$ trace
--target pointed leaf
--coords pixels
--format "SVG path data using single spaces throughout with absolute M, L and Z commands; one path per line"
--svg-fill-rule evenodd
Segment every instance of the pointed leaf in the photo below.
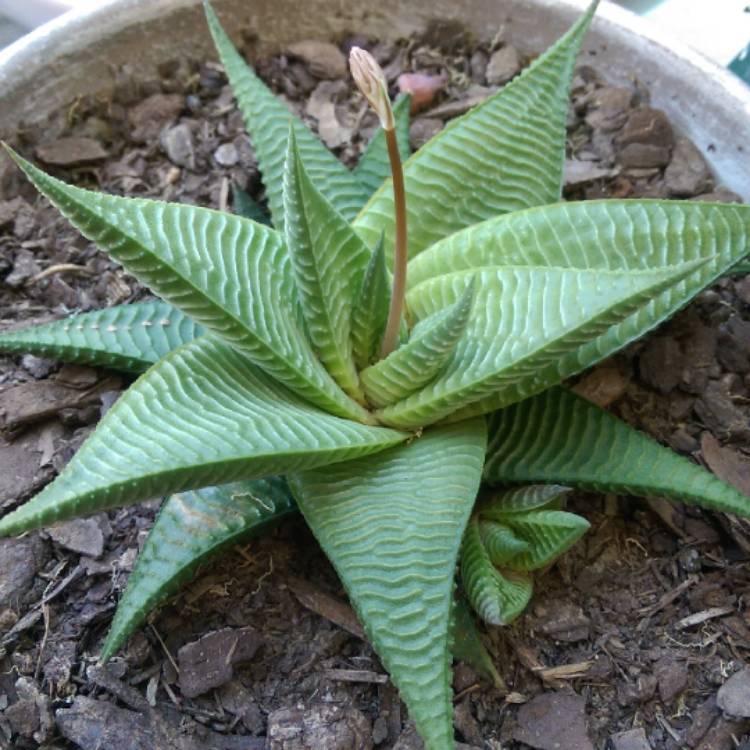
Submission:
M 494 521 L 485 521 L 480 518 L 479 527 L 480 537 L 489 559 L 494 566 L 503 566 L 515 557 L 529 549 L 529 543 L 518 537 L 510 527 Z
M 218 483 L 256 478 L 353 458 L 393 446 L 410 436 L 383 428 L 369 427 L 322 412 L 273 381 L 240 353 L 213 338 L 202 337 L 168 354 L 137 381 L 114 405 L 58 478 L 33 499 L 0 520 L 0 535 L 18 534 L 28 529 L 152 497 Z
M 563 509 L 559 507 L 551 507 L 562 500 L 571 492 L 571 488 L 562 485 L 550 484 L 538 484 L 516 488 L 495 493 L 490 499 L 482 503 L 478 508 L 481 518 L 494 520 L 504 524 L 508 514 L 523 513 L 533 510 L 546 509 Z
M 282 236 L 268 227 L 225 213 L 189 206 L 113 196 L 73 187 L 53 178 L 16 155 L 11 154 L 33 183 L 85 236 L 96 243 L 156 293 L 248 355 L 253 361 L 294 391 L 329 412 L 367 422 L 370 415 L 345 395 L 317 360 L 304 333 L 296 323 L 294 282 Z
M 660 496 L 750 517 L 750 499 L 700 466 L 677 454 L 582 398 L 564 389 L 557 387 L 493 414 L 490 420 L 490 442 L 485 469 L 485 481 L 496 484 L 516 484 L 526 482 L 564 483 L 577 488 L 606 492 L 617 492 L 646 497 Z
M 561 194 L 569 88 L 577 53 L 596 6 L 594 2 L 589 9 L 569 31 L 517 78 L 462 117 L 452 121 L 436 136 L 409 158 L 404 166 L 409 226 L 409 251 L 412 258 L 435 242 L 463 228 L 503 213 L 558 201 Z M 373 245 L 380 233 L 385 230 L 387 255 L 391 258 L 395 228 L 392 190 L 385 184 L 375 194 L 356 219 L 355 227 L 368 244 Z
M 470 603 L 479 616 L 491 625 L 506 625 L 520 615 L 527 606 L 533 591 L 533 582 L 529 576 L 521 574 L 503 576 L 493 565 L 482 543 L 477 517 L 472 517 L 467 526 L 461 549 L 460 566 L 463 589 Z
M 539 375 L 540 381 L 551 385 L 579 370 L 581 363 L 592 365 L 636 339 L 669 317 L 746 254 L 750 248 L 750 206 L 679 201 L 623 201 L 609 200 L 561 204 L 534 209 L 488 222 L 457 234 L 432 248 L 409 265 L 409 278 L 418 288 L 429 278 L 488 265 L 524 265 L 619 271 L 641 271 L 705 259 L 704 264 L 680 283 L 664 290 L 623 320 L 593 339 L 584 341 Z M 454 418 L 462 419 L 499 408 L 507 403 L 505 394 L 497 398 L 492 395 L 456 413 Z M 518 393 L 522 398 L 530 393 Z
M 233 210 L 235 214 L 271 227 L 271 219 L 262 206 L 257 202 L 244 190 L 235 183 L 232 183 L 232 190 Z
M 400 427 L 419 427 L 447 417 L 454 421 L 456 410 L 488 396 L 511 403 L 587 366 L 587 361 L 571 360 L 571 372 L 560 373 L 558 364 L 567 353 L 621 321 L 659 292 L 694 272 L 704 260 L 672 268 L 661 268 L 653 271 L 627 272 L 534 267 L 487 267 L 437 277 L 421 284 L 407 296 L 410 311 L 418 319 L 423 319 L 457 300 L 473 276 L 476 280 L 477 298 L 468 324 L 442 373 L 418 392 L 375 413 L 382 423 Z
M 366 147 L 353 173 L 365 192 L 367 199 L 391 177 L 391 170 L 384 131 L 380 125 Z M 402 161 L 406 161 L 410 155 L 409 137 L 411 96 L 407 94 L 399 97 L 393 105 L 393 110 L 398 147 Z
M 533 571 L 548 565 L 570 548 L 591 526 L 583 517 L 569 512 L 553 510 L 537 510 L 525 513 L 518 513 L 508 516 L 508 524 L 518 536 L 528 543 L 528 548 L 507 563 L 508 568 L 519 571 Z
M 379 350 L 387 319 L 391 295 L 391 285 L 386 265 L 382 237 L 381 237 L 372 253 L 358 292 L 354 299 L 351 320 L 351 335 L 353 355 L 357 368 L 362 371 L 371 363 Z
M 453 600 L 454 572 L 462 533 L 477 492 L 485 448 L 483 420 L 473 420 L 445 428 L 435 428 L 406 445 L 374 456 L 296 475 L 288 479 L 303 514 L 338 573 L 370 639 L 401 694 L 429 750 L 453 750 L 452 709 L 450 691 L 450 650 L 449 615 Z
M 100 657 L 102 661 L 107 661 L 143 623 L 151 611 L 177 592 L 197 571 L 200 565 L 214 558 L 230 546 L 262 533 L 288 516 L 296 514 L 297 509 L 284 480 L 277 477 L 218 486 L 172 495 L 165 501 L 140 553 L 118 607 Z
M 172 349 L 204 333 L 202 326 L 194 323 L 184 314 L 167 303 L 156 301 L 123 305 L 87 313 L 75 314 L 69 317 L 49 323 L 0 334 L 0 351 L 12 353 L 28 353 L 72 363 L 100 366 L 134 372 L 142 372 Z
M 290 130 L 284 184 L 285 233 L 297 288 L 311 341 L 321 361 L 336 382 L 353 398 L 363 403 L 364 398 L 352 355 L 350 332 L 353 290 L 361 285 L 371 253 L 345 220 L 316 188 L 300 159 L 294 132 Z
M 420 389 L 434 378 L 447 363 L 459 338 L 466 328 L 474 296 L 474 284 L 469 284 L 456 302 L 445 310 L 438 313 L 431 320 L 431 325 L 419 335 L 415 332 L 411 339 L 388 356 L 361 372 L 361 380 L 369 401 L 376 406 L 381 407 L 397 402 Z
M 497 689 L 505 693 L 507 689 L 505 682 L 497 670 L 493 661 L 482 642 L 471 612 L 462 596 L 454 602 L 453 615 L 453 645 L 452 652 L 455 659 L 466 662 L 478 672 L 490 680 Z
M 750 206 L 686 201 L 634 200 L 613 200 L 556 203 L 494 218 L 463 230 L 435 244 L 409 263 L 408 278 L 411 288 L 437 276 L 487 266 L 524 265 L 588 269 L 644 271 L 704 258 L 710 261 L 700 270 L 704 278 L 715 278 L 741 260 L 749 251 Z
M 208 3 L 204 3 L 207 20 L 217 50 L 242 114 L 257 157 L 274 226 L 282 232 L 284 227 L 284 214 L 282 194 L 284 163 L 287 146 L 287 136 L 291 122 L 303 160 L 315 185 L 348 221 L 352 221 L 369 194 L 349 171 L 260 79 L 242 58 L 221 26 L 215 13 Z

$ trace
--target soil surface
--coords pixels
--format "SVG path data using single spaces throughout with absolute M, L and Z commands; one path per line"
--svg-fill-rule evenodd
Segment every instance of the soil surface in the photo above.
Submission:
M 119 595 L 152 522 L 158 503 L 150 502 L 0 542 L 0 746 L 128 750 L 139 748 L 278 750 L 422 747 L 388 678 L 361 632 L 332 569 L 301 521 L 287 523 L 266 538 L 236 549 L 208 568 L 161 610 L 106 669 L 96 662 Z M 483 638 L 510 690 L 505 696 L 462 663 L 455 670 L 457 740 L 477 749 L 727 750 L 750 747 L 750 526 L 742 520 L 663 502 L 577 494 L 572 506 L 593 524 L 583 541 L 537 580 L 532 606 L 511 628 L 485 628 Z M 147 196 L 224 208 L 231 204 L 231 182 L 262 199 L 256 160 L 221 68 L 212 61 L 163 64 L 155 80 L 133 81 L 124 70 L 117 86 L 99 97 L 79 99 L 41 126 L 3 135 L 17 148 L 69 182 L 132 196 Z M 575 388 L 678 451 L 694 457 L 750 495 L 750 277 L 726 277 L 659 331 L 580 378 Z M 403 72 L 433 76 L 415 81 L 422 104 L 410 130 L 413 148 L 515 75 L 526 60 L 499 35 L 482 44 L 453 24 L 436 24 L 408 39 L 386 44 L 358 37 L 333 45 L 307 41 L 272 59 L 255 61 L 260 74 L 301 113 L 345 162 L 354 163 L 376 123 L 345 77 L 344 56 L 353 42 L 374 50 L 395 89 Z M 716 184 L 695 145 L 674 132 L 643 86 L 611 87 L 586 63 L 575 76 L 565 191 L 567 198 L 658 197 L 737 199 Z M 3 329 L 143 298 L 148 292 L 68 226 L 0 154 L 0 325 Z M 129 381 L 123 374 L 66 366 L 37 357 L 0 357 L 0 510 L 8 510 L 35 493 L 59 471 Z M 227 670 L 224 656 L 230 647 L 243 656 Z

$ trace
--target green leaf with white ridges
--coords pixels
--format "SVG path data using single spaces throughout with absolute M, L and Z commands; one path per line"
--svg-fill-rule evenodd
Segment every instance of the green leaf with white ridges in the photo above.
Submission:
M 455 568 L 462 532 L 474 502 L 484 456 L 484 420 L 473 420 L 445 428 L 435 428 L 404 446 L 369 457 L 289 477 L 290 486 L 307 521 L 337 571 L 369 637 L 404 700 L 429 750 L 453 750 L 453 737 L 450 680 L 450 648 L 449 615 L 452 604 Z
M 204 336 L 170 353 L 142 376 L 111 408 L 59 477 L 36 497 L 0 520 L 0 535 L 17 534 L 32 528 L 157 496 L 220 483 L 250 479 L 329 464 L 383 450 L 407 439 L 409 435 L 334 417 L 303 401 L 255 367 L 247 357 L 218 341 Z
M 368 198 L 377 190 L 391 177 L 391 170 L 384 130 L 379 126 L 369 142 L 352 173 L 362 186 Z M 411 96 L 407 94 L 399 97 L 394 104 L 393 109 L 398 148 L 402 161 L 406 161 L 410 155 L 409 137 Z
M 488 266 L 522 265 L 620 271 L 642 271 L 702 259 L 709 261 L 701 270 L 701 276 L 713 279 L 730 268 L 750 251 L 750 206 L 680 201 L 643 200 L 605 200 L 561 203 L 539 207 L 492 219 L 463 230 L 437 243 L 410 262 L 408 280 L 411 287 L 445 274 Z M 688 284 L 672 291 L 676 298 Z
M 586 14 L 553 46 L 512 82 L 465 115 L 452 121 L 436 136 L 409 158 L 404 167 L 409 229 L 409 253 L 412 258 L 435 242 L 463 228 L 498 215 L 560 200 L 566 136 L 565 126 L 572 75 L 577 54 L 595 9 L 595 2 Z M 370 246 L 385 231 L 387 256 L 392 257 L 395 226 L 392 191 L 387 183 L 379 189 L 357 217 L 354 226 Z
M 410 312 L 418 321 L 432 315 L 458 300 L 473 278 L 476 284 L 476 298 L 468 324 L 442 373 L 416 393 L 375 413 L 381 422 L 392 426 L 417 428 L 447 417 L 453 420 L 455 411 L 485 396 L 493 395 L 510 403 L 574 373 L 561 371 L 557 364 L 572 350 L 621 321 L 655 294 L 693 273 L 705 260 L 678 266 L 638 272 L 599 271 L 536 267 L 487 267 L 440 276 L 420 284 L 406 297 Z M 576 360 L 577 372 L 590 363 Z M 540 378 L 539 372 L 547 372 L 547 379 Z
M 367 198 L 368 192 L 355 177 L 317 138 L 297 116 L 267 87 L 242 58 L 221 26 L 216 15 L 208 3 L 204 3 L 207 20 L 217 50 L 242 114 L 257 157 L 274 226 L 281 232 L 284 228 L 284 215 L 282 191 L 284 164 L 290 123 L 294 129 L 302 158 L 315 185 L 349 222 L 353 219 Z
M 507 564 L 508 568 L 519 571 L 533 571 L 548 565 L 570 548 L 590 528 L 590 524 L 582 517 L 569 512 L 554 510 L 538 510 L 529 512 L 509 515 L 507 523 L 518 536 L 528 543 L 528 549 L 511 559 Z
M 225 213 L 190 206 L 114 196 L 83 190 L 56 180 L 11 152 L 13 157 L 36 186 L 84 235 L 99 245 L 153 291 L 248 355 L 253 361 L 286 386 L 327 411 L 364 422 L 369 421 L 368 413 L 344 394 L 316 358 L 305 335 L 296 323 L 294 282 L 286 248 L 280 235 L 271 228 Z
M 494 521 L 486 521 L 480 518 L 479 529 L 481 540 L 491 562 L 494 566 L 502 566 L 521 553 L 526 552 L 529 547 L 529 543 L 518 537 L 510 527 Z
M 351 333 L 353 356 L 358 369 L 363 370 L 376 358 L 386 325 L 391 294 L 391 284 L 385 261 L 383 242 L 381 237 L 372 253 L 358 292 L 354 298 L 351 321 Z
M 624 201 L 609 200 L 560 204 L 534 209 L 488 222 L 461 232 L 430 249 L 409 265 L 409 278 L 417 289 L 429 279 L 474 268 L 497 265 L 523 265 L 574 268 L 592 271 L 640 271 L 704 260 L 702 265 L 680 282 L 647 300 L 622 321 L 573 350 L 538 373 L 540 383 L 554 384 L 580 369 L 580 363 L 590 365 L 612 354 L 667 319 L 746 254 L 750 248 L 750 206 L 672 201 Z M 452 417 L 458 420 L 497 409 L 508 403 L 506 394 L 493 394 L 459 411 Z M 519 391 L 515 400 L 530 396 L 529 392 Z
M 263 532 L 298 511 L 283 479 L 273 477 L 206 488 L 173 495 L 166 499 L 140 553 L 118 607 L 100 657 L 102 661 L 107 661 L 143 623 L 150 612 L 174 594 L 195 575 L 200 565 L 212 559 L 231 546 Z
M 485 480 L 491 484 L 517 484 L 527 482 L 562 483 L 585 490 L 624 493 L 645 497 L 661 496 L 750 517 L 750 499 L 700 466 L 677 454 L 582 398 L 560 387 L 556 387 L 534 397 L 496 412 L 489 420 L 490 437 L 485 468 Z
M 461 549 L 460 560 L 461 579 L 464 591 L 473 608 L 482 619 L 493 625 L 506 625 L 522 613 L 528 604 L 533 591 L 533 583 L 530 577 L 524 574 L 503 575 L 493 565 L 482 543 L 477 516 L 473 516 L 467 525 Z
M 459 299 L 451 306 L 423 323 L 428 327 L 419 334 L 415 331 L 411 339 L 388 356 L 361 372 L 360 376 L 368 401 L 378 407 L 383 407 L 405 398 L 421 388 L 438 374 L 448 361 L 459 338 L 466 328 L 474 296 L 474 284 L 469 284 Z
M 571 492 L 571 488 L 562 485 L 548 484 L 540 484 L 521 487 L 498 492 L 480 505 L 478 511 L 483 519 L 489 519 L 504 523 L 508 514 L 524 513 L 532 510 L 547 509 L 563 509 L 556 506 L 563 503 L 567 495 Z
M 0 334 L 0 352 L 27 353 L 77 364 L 92 365 L 133 372 L 142 372 L 171 350 L 202 334 L 205 330 L 182 313 L 167 303 L 157 301 L 129 304 L 70 316 L 61 320 Z
M 300 158 L 294 133 L 290 128 L 288 150 L 284 178 L 285 234 L 301 304 L 311 342 L 321 362 L 344 391 L 363 404 L 364 398 L 352 355 L 350 332 L 353 290 L 361 286 L 371 253 L 345 220 L 316 188 Z

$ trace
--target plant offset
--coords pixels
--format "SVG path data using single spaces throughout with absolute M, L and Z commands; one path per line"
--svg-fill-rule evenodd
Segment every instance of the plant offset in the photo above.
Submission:
M 653 200 L 560 202 L 568 91 L 578 50 L 594 12 L 594 5 L 557 43 L 511 83 L 446 128 L 411 157 L 405 151 L 409 101 L 390 106 L 385 79 L 366 52 L 353 51 L 351 72 L 382 123 L 355 170 L 346 169 L 248 68 L 207 6 L 208 23 L 243 114 L 261 170 L 273 226 L 240 215 L 90 192 L 61 183 L 14 154 L 23 171 L 71 222 L 162 299 L 112 308 L 0 336 L 0 348 L 144 373 L 114 405 L 57 480 L 0 522 L 0 533 L 7 535 L 156 496 L 166 498 L 118 608 L 101 658 L 111 657 L 150 612 L 216 552 L 300 510 L 339 574 L 366 631 L 430 750 L 452 748 L 451 651 L 465 655 L 474 633 L 454 584 L 457 567 L 464 597 L 487 623 L 505 624 L 522 612 L 532 594 L 532 571 L 547 566 L 586 531 L 587 521 L 563 509 L 571 488 L 663 496 L 750 516 L 750 500 L 697 465 L 671 452 L 559 385 L 657 326 L 749 253 L 750 206 Z

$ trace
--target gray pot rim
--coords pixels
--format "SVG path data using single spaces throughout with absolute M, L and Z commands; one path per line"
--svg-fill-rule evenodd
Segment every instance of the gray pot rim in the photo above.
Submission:
M 612 83 L 625 83 L 631 70 L 651 89 L 653 105 L 663 107 L 679 130 L 687 134 L 706 155 L 719 181 L 750 202 L 750 153 L 745 153 L 745 144 L 750 144 L 750 89 L 739 78 L 635 14 L 604 0 L 599 8 L 585 47 L 599 50 L 592 62 Z M 199 4 L 199 0 L 102 0 L 95 7 L 91 5 L 65 13 L 0 51 L 0 102 L 11 102 L 0 126 L 5 131 L 23 121 L 41 120 L 51 110 L 64 103 L 59 99 L 45 110 L 42 102 L 33 102 L 25 110 L 16 103 L 24 89 L 32 97 L 38 83 L 49 76 L 49 67 L 58 68 L 58 75 L 65 75 L 67 62 L 82 57 L 87 49 L 96 48 L 146 25 L 180 15 Z M 362 15 L 376 29 L 407 31 L 408 22 L 399 21 L 399 12 L 421 23 L 430 5 L 433 16 L 455 10 L 456 4 L 431 0 L 410 0 L 405 10 L 399 0 L 382 0 L 375 12 L 366 0 L 351 0 L 345 5 Z M 507 7 L 498 9 L 498 16 L 510 15 L 509 37 L 513 39 L 515 16 L 533 15 L 538 27 L 542 18 L 555 28 L 555 37 L 588 5 L 588 0 L 504 0 Z M 481 17 L 483 0 L 465 0 L 458 16 L 470 22 Z M 527 22 L 521 46 L 538 52 L 541 48 L 534 25 Z M 335 0 L 313 0 L 333 17 L 342 5 Z M 264 7 L 264 0 L 244 0 L 251 14 Z M 263 48 L 265 53 L 284 44 L 283 32 Z M 57 89 L 47 83 L 47 90 L 55 94 Z M 218 10 L 222 11 L 222 0 L 217 0 Z

